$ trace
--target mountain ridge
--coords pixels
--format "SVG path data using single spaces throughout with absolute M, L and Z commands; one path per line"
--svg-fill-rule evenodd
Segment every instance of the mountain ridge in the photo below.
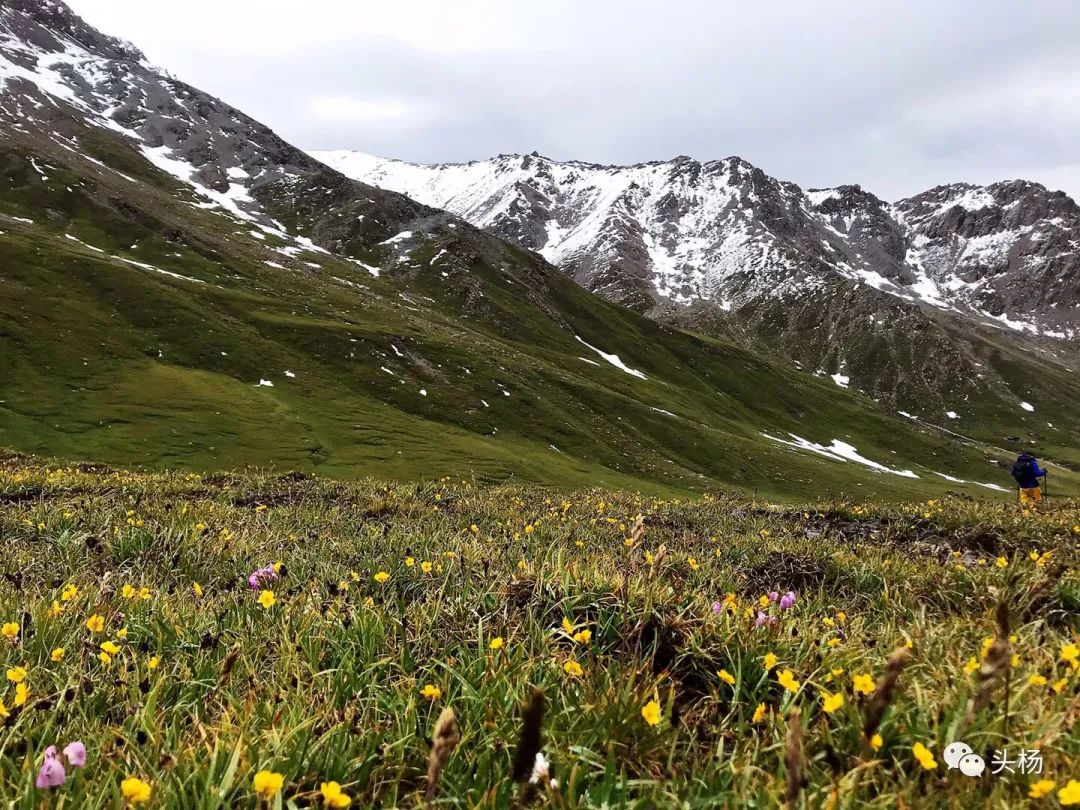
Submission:
M 443 164 L 420 164 L 342 150 L 312 153 L 350 175 L 405 192 L 425 203 L 448 209 L 536 251 L 560 265 L 582 253 L 603 254 L 603 244 L 565 246 L 550 238 L 540 243 L 534 236 L 538 224 L 547 235 L 554 224 L 561 227 L 560 212 L 533 211 L 532 233 L 525 229 L 515 232 L 512 223 L 500 221 L 496 203 L 518 215 L 528 208 L 524 187 L 553 201 L 552 190 L 581 195 L 574 182 L 594 193 L 601 181 L 571 176 L 574 171 L 628 174 L 614 199 L 593 200 L 593 209 L 635 202 L 639 210 L 626 212 L 641 222 L 650 218 L 632 194 L 642 188 L 638 170 L 663 171 L 668 185 L 646 190 L 650 197 L 664 197 L 674 192 L 675 181 L 691 176 L 735 173 L 751 192 L 761 185 L 814 216 L 804 224 L 825 228 L 825 252 L 816 251 L 813 257 L 836 270 L 900 295 L 908 295 L 935 306 L 958 306 L 970 315 L 989 317 L 1018 330 L 1064 338 L 1075 337 L 1078 320 L 1075 314 L 1061 320 L 1064 330 L 1011 317 L 1004 305 L 1010 301 L 1000 293 L 986 296 L 989 310 L 980 310 L 957 293 L 972 285 L 961 277 L 964 267 L 936 267 L 933 273 L 925 272 L 918 243 L 913 256 L 896 255 L 894 273 L 882 274 L 879 269 L 850 265 L 851 256 L 829 256 L 831 236 L 849 242 L 849 233 L 839 233 L 829 215 L 837 212 L 837 200 L 859 198 L 860 205 L 849 205 L 849 216 L 883 219 L 882 225 L 896 228 L 892 247 L 957 233 L 965 237 L 989 236 L 993 231 L 977 232 L 970 228 L 973 218 L 955 214 L 976 200 L 982 204 L 967 213 L 972 214 L 991 206 L 1008 207 L 1000 200 L 1002 189 L 1035 198 L 1023 211 L 1044 211 L 1037 219 L 1001 217 L 1006 223 L 1029 227 L 1039 225 L 1045 230 L 1061 224 L 1080 234 L 1080 210 L 1064 192 L 1054 191 L 1027 180 L 1002 181 L 981 186 L 967 183 L 944 184 L 889 204 L 857 183 L 804 191 L 795 184 L 774 179 L 738 155 L 704 162 L 682 155 L 667 161 L 651 161 L 620 166 L 571 160 L 558 161 L 536 154 L 503 154 L 493 159 Z M 677 254 L 656 249 L 664 234 L 643 234 L 654 280 L 655 298 L 688 304 L 691 297 L 716 298 L 715 291 L 696 289 L 691 296 L 672 291 L 663 281 L 665 259 L 678 259 Z M 782 212 L 765 208 L 756 214 L 769 226 L 781 225 L 792 236 L 796 225 L 782 222 Z M 474 175 L 485 168 L 492 177 L 459 177 L 457 182 L 439 182 L 439 176 L 468 170 Z M 723 241 L 716 236 L 738 230 L 728 221 L 713 234 L 712 253 L 723 252 Z M 1069 254 L 1069 281 L 1077 288 L 1077 256 L 1075 250 Z M 1005 252 L 1011 234 L 981 249 Z M 956 227 L 943 230 L 936 220 L 951 211 Z M 579 241 L 597 240 L 600 234 L 579 235 Z M 579 212 L 575 232 L 588 215 Z M 534 222 L 542 214 L 548 213 L 548 222 Z M 660 228 L 670 227 L 671 221 L 660 221 Z M 685 239 L 702 238 L 700 234 L 687 234 Z M 552 176 L 552 170 L 564 172 L 562 177 Z M 937 210 L 928 206 L 936 198 Z M 1074 310 L 1079 302 L 1069 300 Z

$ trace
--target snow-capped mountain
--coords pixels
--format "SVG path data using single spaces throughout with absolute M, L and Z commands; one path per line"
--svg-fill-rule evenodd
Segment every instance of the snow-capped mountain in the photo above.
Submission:
M 102 141 L 96 130 L 120 136 L 146 160 L 179 181 L 186 197 L 194 207 L 226 212 L 263 235 L 288 241 L 282 256 L 331 250 L 346 256 L 409 229 L 423 231 L 416 223 L 436 216 L 430 225 L 451 220 L 394 192 L 381 190 L 342 176 L 286 142 L 267 127 L 224 102 L 177 79 L 149 63 L 136 47 L 94 30 L 59 0 L 4 0 L 0 5 L 0 132 L 13 139 L 27 139 L 74 154 L 94 164 L 110 181 L 135 182 L 114 165 L 93 157 L 94 146 Z
M 645 309 L 707 301 L 729 311 L 770 299 L 804 295 L 834 279 L 849 279 L 911 303 L 919 303 L 989 319 L 1014 330 L 1071 338 L 1080 326 L 1080 209 L 1069 197 L 1034 183 L 1016 181 L 981 187 L 959 184 L 943 186 L 890 205 L 857 186 L 804 191 L 794 184 L 777 180 L 737 157 L 703 163 L 686 157 L 624 167 L 555 161 L 538 155 L 507 155 L 466 164 L 416 165 L 350 151 L 312 153 L 344 174 L 456 213 L 472 223 L 542 254 L 585 286 L 616 301 Z

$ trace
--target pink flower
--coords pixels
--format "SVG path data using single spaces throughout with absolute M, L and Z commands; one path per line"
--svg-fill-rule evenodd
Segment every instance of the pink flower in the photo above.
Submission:
M 780 607 L 782 611 L 788 609 L 794 605 L 796 601 L 796 593 L 793 591 L 788 591 L 780 600 Z
M 49 746 L 45 751 L 45 757 L 35 782 L 37 788 L 54 788 L 63 785 L 67 778 L 63 765 L 57 757 L 55 746 Z
M 769 616 L 762 611 L 758 611 L 755 621 L 755 627 L 759 627 L 766 625 L 773 626 L 777 624 L 778 620 L 776 617 Z
M 257 590 L 267 583 L 276 582 L 279 578 L 279 574 L 275 569 L 273 564 L 268 564 L 267 566 L 257 569 L 250 574 L 248 578 L 248 583 L 252 590 Z
M 720 613 L 723 609 L 722 603 L 718 601 L 714 601 L 712 604 L 712 613 Z
M 86 752 L 85 745 L 80 741 L 73 741 L 63 748 L 63 754 L 71 767 L 80 768 L 84 767 L 86 760 Z
M 777 591 L 773 591 L 768 595 L 770 602 L 774 603 L 778 601 L 780 597 L 779 593 Z

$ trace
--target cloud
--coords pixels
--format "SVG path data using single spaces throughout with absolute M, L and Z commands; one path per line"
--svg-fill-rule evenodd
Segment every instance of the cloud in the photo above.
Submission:
M 103 29 L 132 40 L 177 75 L 260 118 L 296 144 L 310 149 L 351 148 L 417 161 L 460 161 L 534 149 L 554 157 L 620 163 L 663 159 L 684 153 L 704 160 L 738 154 L 772 174 L 808 187 L 856 182 L 885 198 L 896 198 L 956 179 L 984 182 L 1023 175 L 1080 195 L 1073 145 L 1080 140 L 1080 59 L 1072 39 L 1080 26 L 1080 7 L 1066 0 L 1019 4 L 1005 0 L 875 0 L 738 2 L 518 0 L 512 4 L 493 0 L 399 0 L 390 4 L 355 3 L 350 0 L 306 0 L 302 14 L 286 0 L 188 0 L 183 10 L 138 0 L 71 0 L 73 7 Z
M 308 104 L 308 112 L 317 119 L 330 122 L 361 122 L 365 123 L 407 120 L 418 113 L 415 106 L 403 100 L 381 99 L 362 99 L 337 96 L 331 97 L 320 96 L 310 100 Z

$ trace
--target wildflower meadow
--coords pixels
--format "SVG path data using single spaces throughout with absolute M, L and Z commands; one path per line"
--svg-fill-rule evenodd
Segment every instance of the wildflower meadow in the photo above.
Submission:
M 720 493 L 691 500 L 593 490 L 569 494 L 537 488 L 479 486 L 459 479 L 407 484 L 325 482 L 299 473 L 143 474 L 92 466 L 62 468 L 22 456 L 0 461 L 0 532 L 4 550 L 0 586 L 0 798 L 11 808 L 556 807 L 1080 807 L 1080 579 L 1077 575 L 1080 507 L 1054 498 L 1036 509 L 957 496 L 903 504 L 854 503 L 772 504 Z

